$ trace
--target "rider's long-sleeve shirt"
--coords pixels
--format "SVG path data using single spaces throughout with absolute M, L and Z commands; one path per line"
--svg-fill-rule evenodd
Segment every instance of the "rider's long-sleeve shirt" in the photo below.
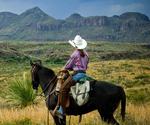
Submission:
M 79 51 L 77 50 L 75 50 L 70 57 L 70 58 L 67 62 L 65 66 L 65 69 L 70 70 L 78 71 L 81 70 L 82 71 L 86 71 L 87 69 L 87 67 L 89 60 L 87 52 L 84 50 L 85 56 L 83 57 L 81 56 Z

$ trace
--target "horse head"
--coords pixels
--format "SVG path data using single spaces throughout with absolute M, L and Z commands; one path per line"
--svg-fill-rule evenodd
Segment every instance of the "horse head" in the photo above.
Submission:
M 33 89 L 37 90 L 39 85 L 39 80 L 38 71 L 41 69 L 42 65 L 41 61 L 39 60 L 33 62 L 31 61 L 30 60 L 31 69 L 31 73 L 32 85 Z

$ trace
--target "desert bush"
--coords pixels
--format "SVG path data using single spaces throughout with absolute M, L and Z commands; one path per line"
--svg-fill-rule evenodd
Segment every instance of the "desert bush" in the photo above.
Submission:
M 141 74 L 137 76 L 136 75 L 135 79 L 143 79 L 150 78 L 150 75 L 148 74 Z
M 29 105 L 35 104 L 35 99 L 36 95 L 33 90 L 31 84 L 31 80 L 24 75 L 24 77 L 22 78 L 15 79 L 11 81 L 6 93 L 5 92 L 6 96 L 6 100 L 10 103 L 16 106 L 25 107 Z
M 150 97 L 148 96 L 150 93 L 150 89 L 146 88 L 141 88 L 143 89 L 132 89 L 127 91 L 127 96 L 128 100 L 132 102 L 133 103 L 138 104 L 142 104 L 150 101 Z
M 150 70 L 150 67 L 148 66 L 141 66 L 142 69 L 146 70 Z

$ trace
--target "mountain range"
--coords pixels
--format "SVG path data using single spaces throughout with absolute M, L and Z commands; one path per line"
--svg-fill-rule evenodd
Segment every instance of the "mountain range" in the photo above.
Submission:
M 57 40 L 66 40 L 73 39 L 76 34 L 80 34 L 84 39 L 96 41 L 99 40 L 110 41 L 133 42 L 149 42 L 150 44 L 150 18 L 145 15 L 140 13 L 134 12 L 127 12 L 120 15 L 115 15 L 111 17 L 103 16 L 94 16 L 84 17 L 77 13 L 75 13 L 71 15 L 65 19 L 56 19 L 43 12 L 40 8 L 36 7 L 35 6 L 34 8 L 27 10 L 19 15 L 9 12 L 0 12 L 0 40 L 34 40 L 38 41 Z

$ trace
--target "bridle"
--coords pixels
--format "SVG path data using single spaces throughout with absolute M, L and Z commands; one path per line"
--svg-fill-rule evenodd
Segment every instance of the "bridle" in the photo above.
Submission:
M 32 75 L 32 80 L 36 81 L 35 80 L 34 75 L 36 69 L 36 65 L 35 64 L 31 71 Z
M 41 96 L 44 97 L 43 93 L 48 89 L 52 82 L 54 82 L 52 83 L 56 82 L 57 78 L 57 75 L 54 75 L 53 77 L 48 83 L 44 90 L 39 94 L 37 94 L 37 96 Z M 50 92 L 46 97 L 46 98 L 54 93 L 55 91 L 54 86 L 55 88 L 55 84 L 52 84 L 52 86 L 49 91 Z M 36 71 L 36 66 L 35 64 L 31 71 L 32 73 L 32 80 L 36 81 L 35 80 L 35 79 L 34 75 Z

